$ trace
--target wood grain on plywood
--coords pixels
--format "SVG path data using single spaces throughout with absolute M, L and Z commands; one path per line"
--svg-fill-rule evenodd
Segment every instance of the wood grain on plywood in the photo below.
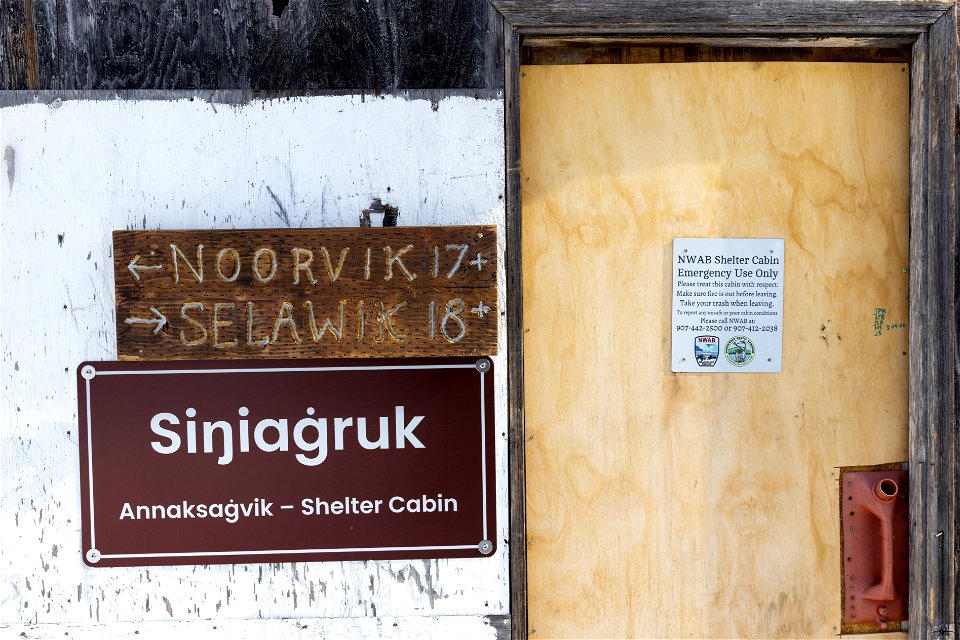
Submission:
M 907 455 L 908 127 L 909 75 L 907 66 L 824 63 L 686 64 L 522 67 L 523 255 L 529 625 L 536 637 L 824 637 L 836 634 L 840 572 L 835 466 L 904 460 Z M 784 366 L 780 374 L 670 374 L 671 241 L 676 237 L 773 237 L 785 239 Z

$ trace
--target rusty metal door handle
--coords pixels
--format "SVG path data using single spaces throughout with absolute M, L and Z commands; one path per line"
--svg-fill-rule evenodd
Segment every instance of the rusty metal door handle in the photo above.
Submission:
M 907 620 L 908 548 L 907 544 L 908 518 L 906 487 L 907 475 L 905 471 L 844 472 L 841 476 L 842 488 L 842 511 L 844 587 L 844 624 L 849 625 L 873 625 L 881 630 L 889 629 L 889 622 Z
M 887 478 L 876 481 L 873 485 L 872 490 L 873 500 L 867 500 L 864 506 L 880 520 L 880 539 L 881 555 L 880 570 L 881 576 L 880 581 L 865 591 L 862 598 L 879 601 L 889 601 L 896 598 L 896 592 L 893 579 L 893 521 L 895 501 L 899 492 L 899 486 L 894 480 Z

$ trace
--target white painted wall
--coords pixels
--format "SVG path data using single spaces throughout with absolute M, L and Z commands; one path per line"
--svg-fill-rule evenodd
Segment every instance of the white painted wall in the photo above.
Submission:
M 356 226 L 359 213 L 375 196 L 400 208 L 400 225 L 499 224 L 503 257 L 503 101 L 452 97 L 438 101 L 346 96 L 258 101 L 236 106 L 190 101 L 67 101 L 57 106 L 25 105 L 0 109 L 0 257 L 0 381 L 0 635 L 106 637 L 142 630 L 140 637 L 170 637 L 196 631 L 221 637 L 339 636 L 344 637 L 492 637 L 495 631 L 484 616 L 508 614 L 507 502 L 505 358 L 497 357 L 498 552 L 492 558 L 469 560 L 344 562 L 89 569 L 81 562 L 75 367 L 80 361 L 116 359 L 111 229 L 239 228 Z M 504 268 L 500 265 L 500 310 L 504 309 Z M 505 352 L 502 316 L 499 351 Z

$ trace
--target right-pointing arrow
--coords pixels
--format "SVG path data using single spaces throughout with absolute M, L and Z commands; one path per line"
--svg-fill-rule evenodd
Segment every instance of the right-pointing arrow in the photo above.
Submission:
M 163 327 L 167 324 L 167 318 L 155 307 L 150 306 L 150 310 L 155 314 L 155 318 L 138 318 L 132 317 L 126 318 L 124 322 L 127 324 L 133 325 L 144 324 L 144 325 L 157 324 L 153 331 L 153 334 L 158 334 Z

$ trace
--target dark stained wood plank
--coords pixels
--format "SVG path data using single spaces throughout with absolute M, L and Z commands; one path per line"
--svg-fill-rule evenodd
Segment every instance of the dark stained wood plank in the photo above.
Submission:
M 60 89 L 99 89 L 248 88 L 251 61 L 263 39 L 272 30 L 270 4 L 261 0 L 242 3 L 233 1 L 195 0 L 128 2 L 120 0 L 59 0 Z
M 4 0 L 0 8 L 3 13 L 3 23 L 0 29 L 0 37 L 2 41 L 3 50 L 0 54 L 0 81 L 4 87 L 22 87 L 26 89 L 36 89 L 36 71 L 34 71 L 34 78 L 32 87 L 28 69 L 31 65 L 28 60 L 27 31 L 27 18 L 24 11 L 23 3 L 12 0 Z
M 398 61 L 392 46 L 391 12 L 385 2 L 292 2 L 280 17 L 279 23 L 265 42 L 252 70 L 251 85 L 267 89 L 298 87 L 343 89 L 361 87 L 375 90 L 392 88 L 396 83 Z
M 957 535 L 958 517 L 958 393 L 957 362 L 958 347 L 957 284 L 957 185 L 956 144 L 957 72 L 956 9 L 950 10 L 917 42 L 912 67 L 911 126 L 911 175 L 912 197 L 911 244 L 910 403 L 911 543 L 910 568 L 910 634 L 917 637 L 952 638 L 957 621 L 958 563 Z
M 501 24 L 500 16 L 490 4 L 484 1 L 472 2 L 441 0 L 423 0 L 419 2 L 397 3 L 397 41 L 399 54 L 398 87 L 409 88 L 429 88 L 446 86 L 446 79 L 462 75 L 460 69 L 468 70 L 469 76 L 463 77 L 463 87 L 502 87 L 502 50 L 500 42 Z
M 525 445 L 524 409 L 523 304 L 520 147 L 520 40 L 516 31 L 504 24 L 505 139 L 506 219 L 507 238 L 505 259 L 507 296 L 506 322 L 507 332 L 509 449 L 510 562 L 512 631 L 514 638 L 526 638 L 528 625 Z
M 484 0 L 376 0 L 353 2 L 330 0 L 291 2 L 277 16 L 270 0 L 149 0 L 133 3 L 122 0 L 59 0 L 59 79 L 55 82 L 41 80 L 40 88 L 85 89 L 206 89 L 391 91 L 401 89 L 498 89 L 502 87 L 502 51 L 498 29 L 499 14 Z M 26 88 L 10 82 L 3 88 Z
M 420 227 L 170 231 L 114 231 L 113 240 L 118 355 L 122 359 L 198 359 L 494 355 L 497 350 L 497 284 L 496 227 L 490 226 Z
M 931 540 L 937 539 L 942 550 L 941 563 L 936 573 L 927 576 L 928 585 L 934 582 L 945 587 L 932 593 L 941 617 L 930 630 L 956 637 L 959 611 L 957 603 L 960 596 L 960 534 L 957 529 L 960 518 L 960 417 L 958 413 L 960 345 L 958 318 L 958 239 L 960 235 L 960 221 L 958 217 L 958 172 L 954 152 L 957 142 L 959 82 L 958 77 L 957 9 L 955 5 L 929 30 L 931 87 L 930 98 L 931 128 L 930 132 L 931 154 L 929 185 L 931 192 L 927 205 L 938 222 L 938 237 L 935 262 L 940 276 L 941 293 L 937 320 L 942 331 L 937 346 L 939 358 L 942 421 L 930 435 L 930 450 L 937 450 L 936 481 L 938 491 L 937 530 L 928 532 Z
M 653 47 L 667 46 L 674 47 L 688 46 L 722 48 L 726 47 L 757 48 L 784 48 L 851 49 L 862 48 L 875 49 L 912 47 L 916 37 L 911 35 L 893 36 L 860 36 L 852 35 L 832 36 L 828 35 L 814 36 L 790 35 L 776 36 L 687 34 L 676 35 L 638 34 L 618 37 L 572 36 L 528 36 L 523 39 L 523 47 L 552 47 L 556 48 L 582 46 L 630 46 Z
M 955 632 L 960 622 L 960 478 L 955 477 L 954 500 L 952 529 L 954 541 L 953 577 L 947 577 L 946 585 L 954 584 L 953 614 L 953 622 Z M 954 146 L 956 151 L 954 167 L 955 171 L 954 178 L 957 184 L 953 195 L 960 201 L 960 51 L 955 54 L 957 58 L 956 70 L 957 92 L 957 99 Z M 954 285 L 954 295 L 955 305 L 953 311 L 953 326 L 960 328 L 960 279 Z M 960 425 L 954 431 L 955 442 L 953 463 L 956 474 L 960 474 Z M 954 19 L 957 23 L 958 41 L 960 41 L 960 16 L 956 10 Z M 944 473 L 951 473 L 949 461 Z M 960 399 L 960 388 L 955 391 L 956 398 Z M 960 371 L 956 385 L 960 386 Z M 958 422 L 960 422 L 960 408 L 958 408 Z M 956 205 L 960 210 L 960 202 Z M 960 351 L 960 343 L 957 350 Z
M 894 63 L 911 62 L 910 47 L 882 48 L 741 47 L 677 46 L 644 46 L 611 44 L 607 46 L 600 45 L 557 47 L 522 47 L 521 63 L 531 65 L 562 64 L 634 64 L 657 63 L 794 61 L 811 62 L 877 62 Z
M 929 145 L 928 96 L 929 69 L 927 63 L 927 34 L 922 34 L 915 44 L 911 69 L 910 127 L 911 219 L 910 253 L 913 263 L 910 270 L 909 373 L 911 392 L 915 384 L 928 387 L 928 349 L 922 348 L 927 339 L 925 322 L 931 293 L 927 265 L 921 262 L 921 256 L 927 256 L 929 251 L 929 237 L 926 202 L 928 169 L 927 158 Z M 929 551 L 922 536 L 928 530 L 926 498 L 936 488 L 930 486 L 930 476 L 927 463 L 929 427 L 928 403 L 923 395 L 910 392 L 909 400 L 910 431 L 909 436 L 910 495 L 911 517 L 910 578 L 909 608 L 911 624 L 914 630 L 928 628 L 931 623 L 928 614 L 929 595 L 923 587 L 931 570 L 928 561 Z
M 251 86 L 264 89 L 363 89 L 380 90 L 434 88 L 486 88 L 502 86 L 502 75 L 497 71 L 503 55 L 497 45 L 496 12 L 482 0 L 455 2 L 432 0 L 417 2 L 398 0 L 374 0 L 370 2 L 337 2 L 291 3 L 281 17 L 273 38 L 266 43 L 253 71 Z
M 861 0 L 854 4 L 832 0 L 770 0 L 763 2 L 730 3 L 726 0 L 689 0 L 681 3 L 662 0 L 491 0 L 509 23 L 526 36 L 596 34 L 676 33 L 715 34 L 735 33 L 744 35 L 777 34 L 884 34 L 920 34 L 953 4 L 947 2 Z
M 56 0 L 3 0 L 0 10 L 1 19 L 0 26 L 0 88 L 17 87 L 28 89 L 47 88 L 45 82 L 56 77 L 57 72 L 56 63 L 57 44 L 56 39 Z

